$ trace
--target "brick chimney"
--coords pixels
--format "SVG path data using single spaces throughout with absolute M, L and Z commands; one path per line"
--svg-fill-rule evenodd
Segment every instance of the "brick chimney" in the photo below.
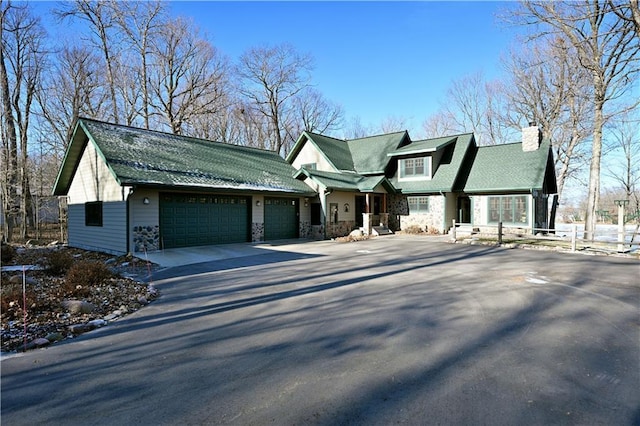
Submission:
M 535 151 L 539 148 L 542 138 L 542 134 L 539 128 L 535 122 L 529 122 L 529 126 L 522 129 L 522 149 L 526 152 Z

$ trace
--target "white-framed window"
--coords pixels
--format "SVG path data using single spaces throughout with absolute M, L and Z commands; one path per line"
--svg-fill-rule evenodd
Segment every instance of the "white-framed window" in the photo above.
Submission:
M 307 164 L 302 164 L 302 168 L 304 168 L 308 170 L 316 170 L 317 168 L 317 163 L 305 163 Z
M 529 222 L 528 213 L 528 197 L 525 195 L 517 195 L 515 196 L 492 196 L 488 197 L 489 211 L 489 223 L 496 223 L 500 222 L 514 224 L 526 224 Z
M 429 197 L 425 196 L 412 196 L 407 198 L 408 202 L 409 212 L 411 214 L 416 214 L 425 213 L 429 212 Z
M 399 159 L 399 175 L 400 179 L 431 179 L 431 157 L 419 157 L 415 158 Z

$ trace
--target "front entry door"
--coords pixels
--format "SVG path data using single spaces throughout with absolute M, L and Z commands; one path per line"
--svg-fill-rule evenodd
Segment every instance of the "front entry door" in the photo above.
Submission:
M 457 223 L 471 223 L 471 199 L 467 196 L 460 196 L 457 200 L 457 215 L 456 219 Z
M 365 213 L 366 207 L 366 197 L 364 196 L 356 196 L 355 199 L 355 220 L 358 227 L 362 227 L 363 225 L 363 213 Z

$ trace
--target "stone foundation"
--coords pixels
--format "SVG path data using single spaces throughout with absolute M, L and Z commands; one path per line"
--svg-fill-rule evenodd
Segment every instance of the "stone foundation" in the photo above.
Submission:
M 312 227 L 310 222 L 306 221 L 300 221 L 299 226 L 299 237 L 307 239 L 312 238 Z
M 315 240 L 323 240 L 325 237 L 324 231 L 324 227 L 321 225 L 311 225 L 311 234 L 310 238 L 314 239 Z
M 155 225 L 156 226 L 133 226 L 133 234 L 134 252 L 155 251 L 160 249 L 160 245 L 159 226 Z
M 331 223 L 327 224 L 327 238 L 335 238 L 344 236 L 349 235 L 352 230 L 358 227 L 357 226 L 355 221 L 339 221 L 336 223 Z
M 252 223 L 252 242 L 260 242 L 264 241 L 264 223 Z

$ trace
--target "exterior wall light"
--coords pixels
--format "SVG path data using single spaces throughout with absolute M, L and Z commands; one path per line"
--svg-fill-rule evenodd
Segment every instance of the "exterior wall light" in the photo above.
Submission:
M 148 197 L 144 197 L 143 200 L 143 204 L 146 205 L 150 204 L 150 199 Z
M 345 203 L 344 206 L 344 212 L 349 212 L 349 209 L 350 207 L 348 203 Z
M 260 200 L 256 200 L 256 206 L 260 206 L 261 205 L 261 201 Z

